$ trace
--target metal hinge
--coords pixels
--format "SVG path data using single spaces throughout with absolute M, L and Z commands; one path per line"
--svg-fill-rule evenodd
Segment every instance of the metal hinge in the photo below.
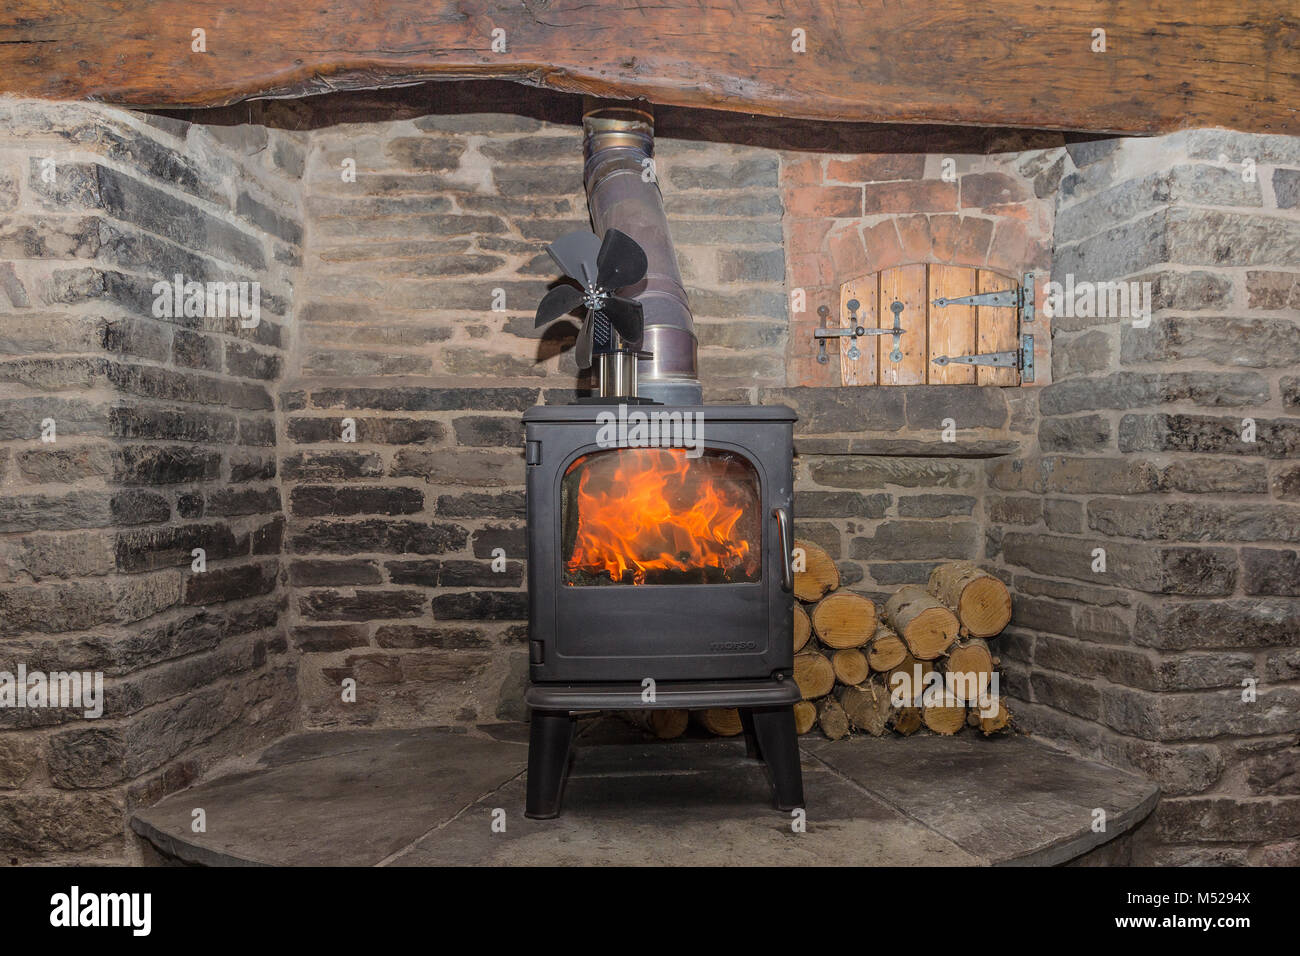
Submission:
M 1034 273 L 1024 273 L 1023 284 L 1017 289 L 981 293 L 950 299 L 942 297 L 932 300 L 932 305 L 941 308 L 953 305 L 960 305 L 994 307 L 1010 307 L 1020 309 L 1021 322 L 1031 324 L 1034 320 Z
M 1018 368 L 1022 382 L 1034 382 L 1034 371 L 1033 336 L 1026 334 L 1021 336 L 1021 348 L 1006 351 L 956 356 L 939 356 L 932 359 L 933 363 L 942 367 L 951 364 L 962 364 L 974 366 L 984 366 Z

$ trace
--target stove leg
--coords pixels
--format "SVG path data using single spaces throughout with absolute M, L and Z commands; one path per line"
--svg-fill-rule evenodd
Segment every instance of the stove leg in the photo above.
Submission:
M 786 811 L 805 806 L 800 760 L 792 705 L 767 708 L 752 708 L 751 713 L 757 742 L 773 781 L 777 808 Z
M 763 760 L 762 751 L 756 735 L 752 709 L 742 707 L 739 711 L 746 747 L 746 758 Z
M 549 819 L 559 817 L 575 723 L 573 717 L 566 711 L 542 711 L 534 710 L 531 715 L 525 816 L 534 819 Z

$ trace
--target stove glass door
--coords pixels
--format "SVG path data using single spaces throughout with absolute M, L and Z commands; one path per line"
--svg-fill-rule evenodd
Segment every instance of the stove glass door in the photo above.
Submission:
M 580 457 L 567 469 L 562 482 L 562 581 L 568 587 L 752 583 L 760 580 L 762 567 L 761 483 L 753 465 L 742 455 L 709 447 L 692 457 L 685 448 L 623 448 L 598 451 Z

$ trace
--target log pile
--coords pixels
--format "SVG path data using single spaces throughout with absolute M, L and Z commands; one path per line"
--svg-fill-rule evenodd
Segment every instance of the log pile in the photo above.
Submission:
M 1012 718 L 1000 696 L 981 709 L 977 701 L 988 691 L 999 663 L 989 643 L 1011 620 L 1011 599 L 1004 583 L 970 562 L 950 562 L 935 567 L 926 586 L 904 585 L 881 607 L 867 597 L 840 589 L 839 571 L 826 551 L 809 541 L 795 541 L 806 557 L 795 572 L 796 603 L 793 622 L 794 678 L 803 698 L 794 708 L 796 730 L 801 735 L 817 728 L 830 739 L 840 739 L 852 733 L 910 735 L 924 729 L 939 735 L 952 735 L 970 726 L 988 736 L 1008 729 Z M 743 729 L 736 709 L 691 712 L 666 710 L 627 713 L 628 720 L 662 740 L 681 736 L 691 722 L 715 736 L 737 736 Z M 893 699 L 899 674 L 909 676 L 916 694 L 936 681 L 948 692 L 944 700 L 927 700 L 919 696 L 900 705 Z
M 880 736 L 890 732 L 906 736 L 923 729 L 947 736 L 970 727 L 989 735 L 1009 728 L 1011 717 L 999 695 L 993 715 L 990 702 L 982 710 L 977 701 L 988 692 L 999 663 L 989 643 L 1011 620 L 1011 600 L 1004 582 L 970 562 L 951 562 L 935 567 L 926 586 L 904 585 L 881 607 L 867 597 L 841 589 L 838 568 L 825 550 L 810 542 L 799 540 L 805 559 L 795 573 L 796 604 L 793 630 L 794 678 L 804 698 L 795 708 L 796 728 L 801 735 L 817 728 L 832 740 L 857 732 Z M 942 699 L 928 700 L 919 696 L 900 705 L 893 699 L 898 674 L 907 674 L 917 695 L 933 681 L 949 693 Z M 738 720 L 714 732 L 735 733 Z

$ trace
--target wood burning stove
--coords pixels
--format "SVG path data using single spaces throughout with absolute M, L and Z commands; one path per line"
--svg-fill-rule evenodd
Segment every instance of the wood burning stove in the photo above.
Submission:
M 791 540 L 793 411 L 785 407 L 580 404 L 536 407 L 525 414 L 528 513 L 532 735 L 527 809 L 530 816 L 557 815 L 575 710 L 739 707 L 751 752 L 768 761 L 783 809 L 803 804 L 791 706 L 800 698 L 792 677 L 792 591 Z
M 785 407 L 703 406 L 696 371 L 696 338 L 653 168 L 653 119 L 645 104 L 591 105 L 584 117 L 584 176 L 594 232 L 574 232 L 554 240 L 547 251 L 565 277 L 540 302 L 535 321 L 540 326 L 582 310 L 574 354 L 580 367 L 598 368 L 597 396 L 564 406 L 539 406 L 525 413 L 529 557 L 531 717 L 526 815 L 546 818 L 558 815 L 573 732 L 573 712 L 582 710 L 664 708 L 738 708 L 750 754 L 765 759 L 774 781 L 777 805 L 790 810 L 804 801 L 792 707 L 801 697 L 792 676 L 793 570 L 791 564 L 793 412 Z

